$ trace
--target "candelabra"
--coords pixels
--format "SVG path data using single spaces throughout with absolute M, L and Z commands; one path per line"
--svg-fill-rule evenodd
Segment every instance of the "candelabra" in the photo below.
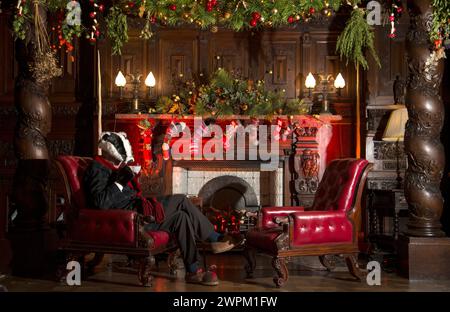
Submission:
M 142 111 L 140 103 L 141 102 L 139 89 L 141 84 L 141 79 L 142 75 L 138 73 L 133 74 L 127 74 L 131 78 L 130 82 L 132 86 L 132 97 L 131 108 L 130 113 L 141 113 Z M 149 72 L 144 82 L 148 89 L 147 92 L 146 99 L 150 102 L 153 97 L 153 90 L 156 84 L 156 80 L 152 72 Z M 116 77 L 115 82 L 116 85 L 119 89 L 119 95 L 121 101 L 124 97 L 124 88 L 126 85 L 127 81 L 125 77 L 121 71 L 119 71 Z
M 312 73 L 310 72 L 306 78 L 305 82 L 305 86 L 308 90 L 308 98 L 312 103 L 312 94 L 318 94 L 318 99 L 322 101 L 322 107 L 320 113 L 322 115 L 331 114 L 329 107 L 328 95 L 337 92 L 339 96 L 341 89 L 345 87 L 345 80 L 340 72 L 335 79 L 332 75 L 328 74 L 329 75 L 318 74 L 320 79 L 318 86 L 316 83 L 316 79 Z

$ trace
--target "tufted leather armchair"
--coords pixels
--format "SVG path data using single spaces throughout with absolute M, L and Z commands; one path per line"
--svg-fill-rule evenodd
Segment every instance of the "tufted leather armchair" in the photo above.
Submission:
M 61 156 L 56 159 L 56 166 L 65 186 L 65 198 L 67 206 L 64 210 L 64 220 L 65 230 L 60 248 L 70 258 L 84 259 L 85 254 L 96 253 L 95 257 L 88 265 L 91 269 L 100 262 L 104 253 L 117 254 L 124 254 L 139 262 L 138 278 L 142 285 L 146 286 L 150 284 L 151 279 L 150 270 L 155 261 L 154 255 L 164 252 L 172 252 L 167 259 L 172 274 L 176 269 L 176 263 L 175 254 L 177 246 L 166 231 L 149 231 L 143 234 L 142 217 L 134 211 L 120 210 L 97 210 L 86 206 L 85 196 L 82 185 L 82 178 L 85 170 L 93 159 L 73 156 Z
M 312 206 L 308 208 L 300 207 L 268 207 L 261 210 L 257 228 L 247 234 L 245 255 L 248 261 L 246 268 L 248 277 L 252 277 L 255 266 L 255 252 L 258 251 L 273 256 L 272 265 L 278 274 L 273 280 L 279 288 L 288 280 L 288 270 L 286 266 L 286 258 L 295 256 L 316 255 L 327 269 L 331 270 L 334 266 L 333 255 L 344 255 L 350 272 L 356 278 L 361 279 L 362 275 L 355 258 L 358 253 L 358 235 L 361 225 L 361 198 L 368 172 L 372 167 L 367 160 L 359 159 L 339 159 L 331 162 L 328 166 L 320 183 Z

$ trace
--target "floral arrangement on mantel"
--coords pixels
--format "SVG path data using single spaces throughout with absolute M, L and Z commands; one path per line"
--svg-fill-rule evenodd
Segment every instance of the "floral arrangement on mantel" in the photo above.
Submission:
M 209 80 L 205 80 L 203 76 L 198 77 L 185 81 L 182 77 L 178 77 L 173 80 L 175 92 L 171 97 L 164 96 L 159 98 L 157 102 L 155 111 L 149 111 L 164 114 L 178 114 L 182 115 L 189 114 L 218 116 L 229 115 L 271 116 L 276 115 L 299 115 L 308 114 L 311 108 L 310 104 L 304 102 L 303 100 L 297 99 L 286 100 L 285 90 L 280 90 L 272 91 L 266 90 L 264 81 L 260 80 L 255 81 L 241 78 L 236 74 L 230 73 L 223 69 L 218 69 Z

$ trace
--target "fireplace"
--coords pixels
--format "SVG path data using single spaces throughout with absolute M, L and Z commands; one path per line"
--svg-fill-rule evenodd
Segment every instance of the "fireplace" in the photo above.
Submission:
M 181 193 L 202 198 L 204 213 L 208 216 L 219 231 L 224 231 L 220 224 L 221 219 L 225 219 L 226 225 L 242 232 L 247 231 L 254 223 L 256 214 L 262 206 L 283 206 L 283 182 L 284 176 L 282 167 L 272 171 L 261 171 L 252 161 L 234 161 L 227 164 L 213 162 L 186 162 L 180 161 L 175 163 L 172 172 L 172 194 Z
M 145 196 L 153 196 L 178 193 L 202 197 L 205 209 L 212 211 L 255 211 L 265 206 L 282 206 L 299 205 L 307 207 L 312 204 L 316 187 L 328 162 L 337 157 L 342 157 L 340 140 L 345 137 L 342 126 L 330 123 L 341 120 L 341 116 L 332 116 L 320 118 L 306 115 L 294 116 L 278 116 L 272 119 L 263 118 L 257 119 L 246 116 L 222 116 L 215 119 L 211 126 L 217 125 L 222 129 L 223 137 L 219 136 L 213 140 L 207 135 L 196 142 L 196 132 L 204 133 L 209 127 L 201 120 L 201 127 L 196 127 L 197 116 L 151 115 L 142 114 L 136 115 L 124 115 L 118 114 L 112 125 L 104 127 L 116 131 L 126 131 L 131 142 L 137 163 L 142 164 L 143 168 L 141 179 L 142 191 Z M 231 159 L 220 153 L 223 157 L 208 159 L 201 157 L 197 158 L 195 153 L 211 143 L 226 147 L 228 142 L 227 126 L 239 124 L 256 124 L 268 126 L 279 125 L 268 130 L 270 134 L 265 141 L 260 132 L 250 132 L 243 148 L 235 148 L 236 156 L 238 151 L 245 151 L 245 159 L 235 157 Z M 273 166 L 267 167 L 268 160 L 261 154 L 256 158 L 248 157 L 254 150 L 263 151 L 261 142 L 267 142 L 272 152 L 273 137 L 278 146 L 275 150 L 278 157 Z M 182 135 L 178 137 L 174 135 L 176 129 L 188 129 L 192 137 Z M 172 157 L 175 151 L 187 151 L 187 158 Z

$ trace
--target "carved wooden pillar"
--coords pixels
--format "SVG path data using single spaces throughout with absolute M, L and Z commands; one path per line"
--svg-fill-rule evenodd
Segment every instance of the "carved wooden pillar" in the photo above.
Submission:
M 50 264 L 49 252 L 51 244 L 51 234 L 45 220 L 45 216 L 48 210 L 48 184 L 50 164 L 47 143 L 47 135 L 51 129 L 51 106 L 47 96 L 50 81 L 58 71 L 53 55 L 49 49 L 39 50 L 36 44 L 35 20 L 30 22 L 25 40 L 17 40 L 15 53 L 19 69 L 15 87 L 15 104 L 18 114 L 14 138 L 14 144 L 18 165 L 14 178 L 13 199 L 17 213 L 10 235 L 11 245 L 13 253 L 12 266 L 13 274 L 29 276 L 39 276 L 46 272 Z M 46 10 L 37 3 L 33 3 L 33 14 L 39 14 L 42 25 L 47 27 Z
M 432 0 L 408 0 L 408 8 L 411 20 L 406 42 L 407 56 L 409 71 L 407 84 L 406 103 L 409 115 L 409 120 L 406 127 L 405 140 L 405 151 L 408 157 L 408 167 L 405 180 L 405 195 L 409 205 L 410 217 L 406 235 L 420 237 L 436 237 L 443 236 L 440 220 L 443 207 L 443 200 L 440 189 L 440 184 L 443 173 L 445 158 L 443 146 L 440 141 L 440 133 L 442 129 L 444 116 L 444 109 L 440 94 L 440 87 L 444 68 L 443 59 L 438 60 L 436 52 L 432 52 L 433 48 L 430 39 L 430 32 L 432 24 Z
M 294 129 L 295 137 L 295 141 L 293 142 L 294 150 L 293 159 L 294 157 L 294 171 L 295 175 L 294 182 L 294 186 L 295 194 L 292 194 L 294 203 L 293 204 L 310 207 L 314 199 L 314 195 L 317 190 L 319 179 L 320 160 L 319 149 L 319 144 L 316 138 L 318 132 L 321 124 L 312 122 L 308 124 L 297 122 Z

